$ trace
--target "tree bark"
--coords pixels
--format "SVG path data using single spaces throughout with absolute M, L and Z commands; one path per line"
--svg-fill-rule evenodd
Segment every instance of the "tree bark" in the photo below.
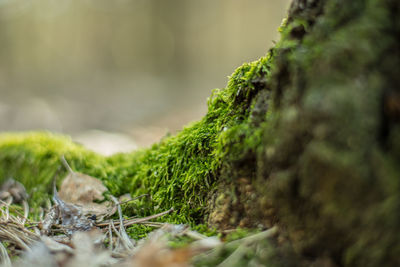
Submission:
M 236 192 L 240 200 L 237 208 L 249 218 L 257 218 L 265 225 L 279 224 L 297 254 L 316 262 L 328 257 L 331 264 L 351 266 L 400 266 L 400 242 L 398 234 L 400 230 L 400 10 L 400 2 L 387 0 L 382 1 L 366 0 L 345 1 L 335 0 L 299 0 L 292 3 L 286 24 L 282 28 L 282 39 L 271 51 L 273 56 L 270 76 L 256 97 L 261 98 L 271 94 L 273 116 L 265 116 L 265 111 L 254 115 L 262 121 L 263 137 L 261 152 L 249 155 L 239 165 L 231 165 L 230 174 L 239 172 L 244 164 L 253 166 L 247 173 L 236 176 Z M 252 185 L 257 197 L 249 198 L 243 190 L 243 183 Z M 259 212 L 255 213 L 254 207 L 257 202 Z M 229 210 L 223 201 L 222 209 Z M 219 216 L 217 223 L 224 223 Z M 255 99 L 256 104 L 264 101 Z M 228 199 L 232 207 L 236 206 Z
M 268 228 L 277 225 L 280 233 L 276 245 L 283 254 L 289 251 L 296 260 L 293 265 L 336 266 L 400 266 L 400 107 L 400 2 L 396 0 L 294 0 L 290 8 L 288 17 L 281 27 L 282 39 L 259 61 L 244 65 L 235 71 L 225 89 L 215 92 L 209 101 L 209 111 L 202 120 L 186 128 L 176 136 L 166 138 L 148 150 L 115 156 L 105 159 L 63 140 L 48 135 L 0 136 L 0 174 L 3 179 L 12 175 L 32 188 L 39 182 L 42 189 L 49 185 L 58 165 L 59 156 L 64 154 L 73 167 L 80 171 L 102 179 L 113 194 L 117 195 L 129 192 L 136 196 L 147 192 L 153 196 L 154 206 L 164 209 L 174 206 L 177 211 L 170 220 L 191 223 L 205 222 L 220 229 L 235 227 Z M 286 265 L 287 261 L 281 260 L 280 265 Z

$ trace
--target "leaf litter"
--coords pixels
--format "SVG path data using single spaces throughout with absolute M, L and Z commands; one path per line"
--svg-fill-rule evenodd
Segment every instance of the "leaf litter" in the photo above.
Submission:
M 67 176 L 63 180 L 60 189 L 59 198 L 66 202 L 71 204 L 80 205 L 83 214 L 88 215 L 88 214 L 96 216 L 111 216 L 116 211 L 115 207 L 111 207 L 111 203 L 108 201 L 104 201 L 104 193 L 107 192 L 107 189 L 100 180 L 85 174 L 73 171 L 66 160 L 62 155 L 61 160 L 64 166 L 68 171 Z M 102 201 L 102 203 L 97 203 L 94 201 Z
M 23 185 L 12 179 L 7 180 L 0 189 L 0 266 L 59 266 L 63 267 L 82 266 L 149 266 L 182 267 L 191 266 L 191 260 L 194 256 L 219 246 L 222 242 L 216 237 L 208 237 L 191 230 L 188 226 L 150 221 L 172 212 L 173 208 L 163 212 L 142 218 L 124 218 L 122 213 L 121 204 L 137 199 L 129 198 L 123 202 L 110 195 L 111 201 L 105 201 L 104 194 L 108 191 L 101 181 L 91 176 L 73 171 L 63 156 L 61 160 L 68 173 L 61 185 L 59 193 L 54 180 L 53 187 L 53 206 L 48 207 L 43 219 L 37 222 L 32 221 L 28 218 L 29 214 L 28 196 Z M 134 224 L 142 224 L 159 229 L 152 232 L 145 238 L 138 241 L 131 239 L 125 229 Z M 169 241 L 178 236 L 187 236 L 194 240 L 190 245 L 177 249 L 170 246 Z M 110 218 L 118 211 L 118 219 Z M 22 208 L 14 204 L 22 204 Z M 9 260 L 15 256 L 17 260 Z M 104 201 L 99 204 L 94 201 Z

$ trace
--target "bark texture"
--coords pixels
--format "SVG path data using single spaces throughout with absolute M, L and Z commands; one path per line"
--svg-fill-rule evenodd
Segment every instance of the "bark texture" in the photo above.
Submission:
M 271 74 L 257 97 L 256 103 L 263 103 L 266 94 L 271 96 L 274 116 L 262 117 L 263 112 L 255 113 L 257 105 L 252 109 L 255 116 L 268 123 L 260 125 L 263 129 L 263 142 L 259 151 L 244 158 L 228 169 L 231 174 L 236 172 L 236 195 L 242 197 L 237 205 L 248 218 L 257 218 L 266 225 L 279 224 L 296 254 L 315 263 L 322 264 L 327 257 L 329 264 L 341 266 L 399 266 L 400 259 L 400 155 L 400 2 L 388 0 L 356 0 L 352 1 L 330 0 L 299 0 L 292 3 L 287 21 L 282 27 L 282 39 L 271 52 L 273 56 Z M 257 195 L 251 199 L 243 190 L 243 182 L 252 186 Z M 234 201 L 229 198 L 219 206 L 226 210 L 235 207 Z M 242 173 L 244 164 L 254 167 L 246 173 Z M 254 206 L 258 202 L 259 212 L 255 213 Z M 228 221 L 219 218 L 219 223 Z

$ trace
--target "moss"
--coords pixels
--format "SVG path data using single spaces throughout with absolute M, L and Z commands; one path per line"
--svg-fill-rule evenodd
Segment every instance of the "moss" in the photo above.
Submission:
M 242 228 L 238 227 L 238 228 L 233 231 L 234 232 L 228 233 L 224 238 L 223 237 L 224 241 L 229 242 L 244 238 L 251 235 L 258 233 L 259 233 L 259 231 L 255 229 L 250 229 Z
M 273 244 L 289 252 L 293 248 L 299 258 L 298 265 L 317 265 L 322 262 L 344 266 L 399 266 L 400 196 L 399 170 L 400 154 L 400 95 L 399 91 L 400 39 L 399 1 L 393 0 L 319 0 L 294 0 L 288 16 L 280 28 L 282 38 L 266 56 L 255 62 L 243 65 L 233 73 L 225 89 L 214 91 L 208 102 L 208 112 L 203 119 L 188 126 L 175 136 L 166 137 L 149 149 L 104 158 L 72 143 L 68 138 L 46 133 L 4 134 L 0 136 L 0 179 L 12 176 L 27 185 L 34 199 L 39 199 L 48 191 L 50 182 L 60 164 L 58 159 L 63 153 L 74 169 L 101 178 L 114 196 L 130 192 L 134 196 L 148 192 L 153 199 L 141 199 L 125 207 L 126 214 L 145 215 L 174 207 L 176 212 L 163 219 L 171 222 L 196 224 L 206 222 L 221 228 L 243 227 L 264 228 L 279 223 L 283 240 Z M 224 249 L 214 258 L 204 259 L 206 264 L 218 264 L 233 251 Z M 250 263 L 259 256 L 247 250 L 241 264 Z M 272 262 L 273 257 L 260 258 L 260 263 Z M 280 251 L 275 258 L 284 266 Z M 148 229 L 138 227 L 138 233 L 145 233 Z
M 32 200 L 39 205 L 46 196 L 42 193 L 49 192 L 51 182 L 60 166 L 60 156 L 64 154 L 73 169 L 101 179 L 113 195 L 120 195 L 130 192 L 134 197 L 145 193 L 151 195 L 151 201 L 143 199 L 129 205 L 125 210 L 130 214 L 145 215 L 174 207 L 175 213 L 167 217 L 169 221 L 177 223 L 198 223 L 204 221 L 209 193 L 215 190 L 219 170 L 227 157 L 238 157 L 243 148 L 254 149 L 261 140 L 260 132 L 247 138 L 246 132 L 252 131 L 249 126 L 250 106 L 254 98 L 268 74 L 270 57 L 268 56 L 252 63 L 245 64 L 234 72 L 225 90 L 215 90 L 208 102 L 208 113 L 203 119 L 185 128 L 175 136 L 167 137 L 148 149 L 126 154 L 119 154 L 106 158 L 93 153 L 74 143 L 67 137 L 46 133 L 9 133 L 0 135 L 0 179 L 12 177 L 22 182 L 32 195 Z M 66 171 L 61 169 L 60 176 Z
M 127 228 L 127 234 L 132 238 L 136 240 L 138 240 L 142 239 L 146 237 L 148 233 L 152 232 L 154 229 L 153 227 L 137 224 L 136 224 Z
M 0 142 L 1 151 L 0 156 L 0 176 L 2 181 L 12 177 L 24 184 L 30 194 L 31 204 L 36 205 L 42 205 L 47 198 L 47 194 L 42 194 L 50 191 L 51 181 L 56 175 L 60 166 L 60 157 L 65 154 L 72 167 L 88 174 L 103 178 L 106 177 L 105 166 L 105 159 L 72 142 L 70 138 L 63 136 L 44 132 L 42 133 L 5 133 L 1 135 Z M 60 174 L 66 171 L 60 169 Z
M 270 203 L 279 222 L 285 228 L 296 251 L 310 259 L 316 259 L 327 254 L 337 265 L 364 266 L 397 265 L 398 239 L 396 234 L 399 230 L 398 201 L 398 188 L 399 165 L 398 148 L 391 143 L 397 132 L 399 114 L 392 109 L 393 114 L 384 110 L 386 101 L 394 101 L 399 83 L 398 74 L 399 59 L 398 38 L 400 30 L 398 21 L 399 5 L 394 1 L 325 1 L 295 1 L 287 23 L 282 29 L 283 38 L 277 45 L 270 79 L 275 107 L 274 116 L 264 128 L 263 133 L 264 152 L 259 155 L 258 182 L 261 194 L 266 196 L 266 202 Z M 311 2 L 320 2 L 313 6 Z M 388 186 L 393 190 L 386 191 Z

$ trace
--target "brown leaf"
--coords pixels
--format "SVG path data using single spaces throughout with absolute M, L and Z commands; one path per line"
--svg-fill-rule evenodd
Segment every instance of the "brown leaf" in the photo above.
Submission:
M 22 184 L 15 180 L 11 178 L 5 181 L 2 185 L 0 189 L 0 199 L 4 200 L 5 199 L 12 197 L 12 202 L 16 203 L 20 203 L 28 198 L 25 188 Z
M 69 172 L 67 176 L 63 181 L 60 188 L 59 193 L 60 198 L 67 202 L 74 204 L 79 204 L 83 205 L 92 203 L 95 201 L 101 201 L 105 199 L 103 195 L 107 190 L 100 180 L 88 175 L 73 171 L 68 164 L 64 157 L 62 157 L 63 164 L 67 168 Z
M 125 262 L 122 266 L 141 267 L 151 267 L 155 266 L 164 267 L 187 267 L 191 266 L 190 261 L 193 255 L 192 251 L 189 248 L 171 249 L 168 248 L 166 243 L 160 242 L 149 243 L 144 246 L 130 259 Z
M 68 174 L 66 178 L 64 178 L 59 191 L 59 197 L 65 202 L 81 206 L 81 210 L 83 214 L 88 215 L 96 215 L 96 217 L 101 217 L 107 215 L 112 215 L 116 210 L 110 202 L 96 203 L 93 201 L 101 201 L 105 199 L 103 195 L 107 190 L 100 180 L 88 175 L 73 171 L 63 156 L 62 161 L 64 165 L 68 170 Z
M 87 232 L 76 232 L 72 237 L 72 243 L 74 247 L 74 254 L 73 256 L 66 266 L 70 267 L 81 266 L 109 266 L 113 263 L 115 263 L 115 260 L 111 258 L 111 254 L 110 251 L 105 250 L 102 245 L 102 241 L 104 236 L 101 231 L 95 230 Z
M 59 198 L 59 197 L 56 189 L 54 185 L 54 190 L 53 201 L 55 202 L 55 206 L 58 211 L 58 218 L 60 221 L 64 231 L 70 235 L 77 231 L 87 231 L 93 228 L 94 224 L 94 221 L 86 217 L 83 213 L 81 207 L 75 205 L 70 203 L 65 202 Z
M 171 235 L 173 236 L 182 234 L 186 227 L 182 225 L 177 225 L 165 224 L 163 227 L 149 234 L 146 240 L 142 240 L 141 244 L 133 251 L 133 255 L 124 262 L 121 266 L 138 267 L 150 267 L 154 266 L 167 267 L 187 267 L 191 266 L 190 261 L 194 255 L 194 251 L 189 247 L 175 249 L 171 249 L 168 244 L 168 236 Z
M 55 204 L 46 215 L 44 220 L 41 224 L 42 228 L 42 234 L 48 235 L 51 231 L 52 226 L 59 223 L 62 231 L 71 236 L 75 231 L 88 231 L 94 227 L 94 220 L 91 219 L 85 216 L 82 211 L 82 208 L 76 205 L 69 203 L 65 202 L 59 198 L 56 188 L 55 183 L 54 184 L 53 200 Z

